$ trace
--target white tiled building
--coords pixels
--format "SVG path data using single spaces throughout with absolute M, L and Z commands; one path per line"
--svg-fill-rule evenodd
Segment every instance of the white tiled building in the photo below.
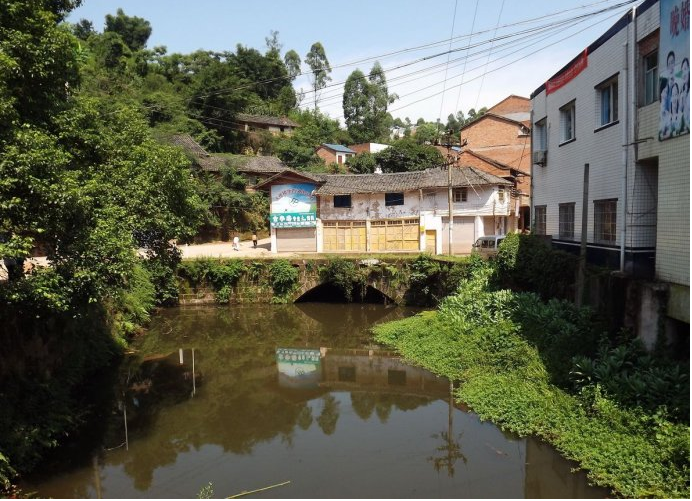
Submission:
M 660 24 L 659 1 L 645 0 L 625 15 L 598 39 L 532 94 L 533 152 L 532 180 L 534 232 L 551 235 L 555 246 L 578 253 L 581 237 L 585 164 L 589 164 L 587 219 L 588 261 L 616 268 L 633 277 L 650 278 L 665 284 L 667 295 L 667 317 L 685 324 L 689 334 L 690 164 L 688 134 L 660 141 L 658 132 L 660 111 L 658 69 L 666 55 L 658 56 Z M 689 21 L 689 0 L 676 0 L 682 4 L 686 2 Z

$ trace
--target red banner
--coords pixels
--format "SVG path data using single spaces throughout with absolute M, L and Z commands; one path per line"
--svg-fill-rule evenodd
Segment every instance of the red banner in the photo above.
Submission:
M 546 82 L 545 86 L 546 88 L 546 95 L 554 92 L 565 85 L 573 79 L 587 67 L 588 63 L 588 59 L 587 48 L 583 52 L 570 67 L 552 79 Z

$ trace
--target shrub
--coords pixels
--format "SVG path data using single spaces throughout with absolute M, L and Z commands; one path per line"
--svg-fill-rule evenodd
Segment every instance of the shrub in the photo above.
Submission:
M 270 276 L 270 280 L 275 297 L 277 302 L 281 302 L 291 294 L 297 285 L 299 277 L 298 269 L 291 264 L 287 259 L 277 259 L 269 266 Z
M 357 289 L 363 296 L 367 281 L 367 275 L 360 272 L 354 262 L 339 258 L 334 258 L 325 266 L 320 268 L 320 276 L 323 281 L 332 283 L 341 291 L 348 302 L 353 301 L 353 291 Z

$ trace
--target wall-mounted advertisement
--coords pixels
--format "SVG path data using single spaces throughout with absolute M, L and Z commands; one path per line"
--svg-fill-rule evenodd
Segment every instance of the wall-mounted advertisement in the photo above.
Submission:
M 690 0 L 660 0 L 660 7 L 659 82 L 660 105 L 659 140 L 664 140 L 689 133 L 690 127 L 690 97 L 689 93 L 690 81 L 689 59 L 690 51 Z
M 305 389 L 317 388 L 321 379 L 320 360 L 320 350 L 316 349 L 308 349 L 276 348 L 276 359 L 279 375 L 279 385 L 283 387 Z
M 315 188 L 315 184 L 305 183 L 297 183 L 293 184 L 273 185 L 271 188 L 271 204 L 270 223 L 272 227 L 277 228 L 316 227 L 316 198 L 314 194 Z

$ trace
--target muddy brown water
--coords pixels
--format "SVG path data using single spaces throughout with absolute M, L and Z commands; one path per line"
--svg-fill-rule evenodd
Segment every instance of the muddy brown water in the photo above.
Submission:
M 74 449 L 33 476 L 22 487 L 43 497 L 70 498 L 194 498 L 211 482 L 215 498 L 275 486 L 247 497 L 281 498 L 583 498 L 608 496 L 608 491 L 589 486 L 582 472 L 573 473 L 574 464 L 563 459 L 549 446 L 532 438 L 520 438 L 483 421 L 461 404 L 450 402 L 449 381 L 402 362 L 396 353 L 374 343 L 368 329 L 375 323 L 409 316 L 420 310 L 376 305 L 330 304 L 303 304 L 165 309 L 154 319 L 148 333 L 136 347 L 138 352 L 123 362 L 111 407 L 104 412 L 103 430 L 89 449 Z

